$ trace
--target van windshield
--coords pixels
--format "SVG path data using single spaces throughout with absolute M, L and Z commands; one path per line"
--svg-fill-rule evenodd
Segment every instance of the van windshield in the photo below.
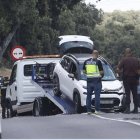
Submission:
M 112 81 L 116 80 L 116 78 L 112 70 L 109 65 L 102 63 L 104 71 L 104 78 L 103 76 L 102 81 Z M 81 80 L 86 80 L 87 79 L 85 74 L 83 72 L 83 63 L 80 63 L 79 67 L 80 65 L 81 76 Z

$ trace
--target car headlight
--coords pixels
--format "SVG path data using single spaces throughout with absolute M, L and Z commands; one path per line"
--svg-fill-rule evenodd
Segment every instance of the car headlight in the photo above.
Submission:
M 118 88 L 113 91 L 120 91 L 123 87 L 122 86 Z
M 118 90 L 119 93 L 124 93 L 124 89 L 122 85 Z
M 122 90 L 123 89 L 122 85 L 118 90 Z

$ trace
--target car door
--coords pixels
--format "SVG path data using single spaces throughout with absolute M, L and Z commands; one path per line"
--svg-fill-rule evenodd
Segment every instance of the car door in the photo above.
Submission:
M 68 95 L 68 91 L 67 87 L 68 81 L 68 72 L 70 65 L 70 59 L 68 57 L 64 57 L 60 64 L 61 66 L 59 69 L 58 78 L 59 76 L 60 90 L 66 95 Z
M 67 89 L 67 93 L 70 99 L 73 100 L 73 92 L 75 88 L 78 77 L 78 70 L 76 64 L 77 63 L 72 60 L 68 71 L 67 80 L 66 85 Z M 74 78 L 69 77 L 69 74 L 74 74 Z
M 14 67 L 13 67 L 10 79 L 9 84 L 9 92 L 11 99 L 12 103 L 13 101 L 15 105 L 17 101 L 17 83 L 16 79 L 17 69 L 17 65 L 18 64 L 14 65 Z

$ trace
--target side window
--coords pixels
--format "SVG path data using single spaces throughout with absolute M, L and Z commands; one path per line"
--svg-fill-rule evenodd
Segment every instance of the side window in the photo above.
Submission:
M 68 72 L 69 71 L 70 63 L 71 62 L 70 59 L 65 57 L 61 62 L 60 64 L 61 64 L 64 69 Z
M 63 58 L 60 62 L 61 65 L 64 69 L 65 62 Z
M 31 76 L 32 74 L 32 65 L 24 65 L 24 76 Z
M 69 68 L 69 73 L 75 74 L 74 75 L 76 79 L 78 78 L 78 74 L 76 66 L 77 65 L 73 62 L 71 62 L 70 69 Z
M 16 81 L 16 77 L 17 69 L 17 65 L 13 65 L 15 66 L 13 67 L 10 79 L 10 84 L 11 84 Z

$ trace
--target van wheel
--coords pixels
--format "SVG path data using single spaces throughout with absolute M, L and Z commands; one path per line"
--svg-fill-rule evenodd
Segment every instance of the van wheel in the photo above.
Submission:
M 76 93 L 74 96 L 73 102 L 74 100 L 75 109 L 76 113 L 82 113 L 82 109 L 81 104 L 80 95 Z
M 57 75 L 55 75 L 53 79 L 53 83 L 54 85 L 53 89 L 54 95 L 55 95 L 59 97 L 61 96 L 60 86 L 59 79 Z
M 47 100 L 44 98 L 38 97 L 40 98 L 36 98 L 34 102 L 33 109 L 33 116 L 46 116 L 47 115 L 47 111 L 48 107 L 47 104 Z

